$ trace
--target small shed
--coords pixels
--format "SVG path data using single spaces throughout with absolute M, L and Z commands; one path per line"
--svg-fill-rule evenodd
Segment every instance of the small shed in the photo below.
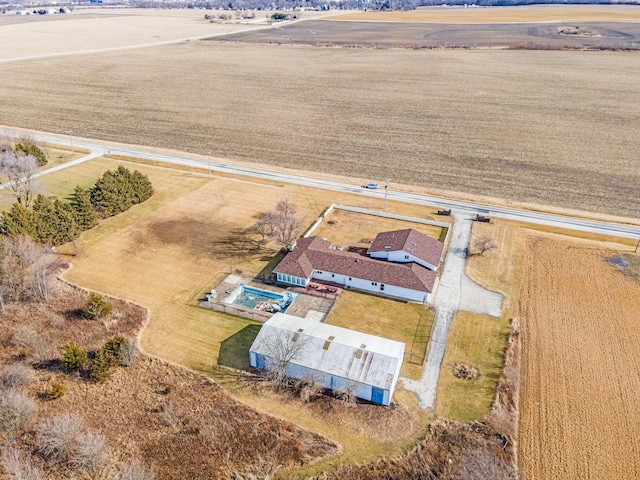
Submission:
M 286 365 L 285 370 L 288 376 L 302 380 L 312 380 L 331 390 L 348 390 L 356 397 L 383 405 L 389 405 L 399 376 L 406 344 L 356 331 L 282 313 L 277 313 L 263 325 L 250 350 L 250 364 L 254 367 L 264 369 L 276 368 L 284 352 L 289 351 L 290 359 Z M 291 355 L 291 351 L 297 347 L 296 353 Z

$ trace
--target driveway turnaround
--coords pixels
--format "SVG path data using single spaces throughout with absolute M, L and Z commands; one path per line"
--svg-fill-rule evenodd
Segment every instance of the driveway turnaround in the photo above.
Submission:
M 453 228 L 449 246 L 435 296 L 436 314 L 425 365 L 420 381 L 402 378 L 404 388 L 415 393 L 420 407 L 427 410 L 434 410 L 438 380 L 452 318 L 459 309 L 473 305 L 472 311 L 497 316 L 501 314 L 502 300 L 502 295 L 486 290 L 468 278 L 465 274 L 466 261 L 471 234 L 472 216 L 455 211 Z M 469 293 L 465 292 L 466 287 L 470 289 Z

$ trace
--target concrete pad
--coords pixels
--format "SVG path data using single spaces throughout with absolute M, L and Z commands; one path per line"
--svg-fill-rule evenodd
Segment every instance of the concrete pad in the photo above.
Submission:
M 461 290 L 459 310 L 463 310 L 476 313 L 487 315 L 494 317 L 500 317 L 502 312 L 503 296 L 502 294 L 485 289 L 470 279 L 464 274 L 461 280 Z

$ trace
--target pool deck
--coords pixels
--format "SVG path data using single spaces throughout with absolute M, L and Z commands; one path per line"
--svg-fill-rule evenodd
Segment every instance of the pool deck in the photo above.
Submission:
M 286 311 L 287 314 L 320 321 L 324 320 L 334 304 L 337 292 L 328 292 L 324 296 L 315 289 L 305 289 L 294 287 L 287 288 L 256 282 L 253 277 L 249 277 L 236 274 L 230 274 L 211 291 L 216 293 L 210 301 L 202 300 L 198 303 L 201 307 L 223 312 L 261 322 L 267 321 L 272 315 L 268 313 L 244 307 L 240 305 L 224 303 L 224 300 L 242 283 L 247 287 L 282 295 L 287 291 L 298 294 L 297 298 L 290 304 Z

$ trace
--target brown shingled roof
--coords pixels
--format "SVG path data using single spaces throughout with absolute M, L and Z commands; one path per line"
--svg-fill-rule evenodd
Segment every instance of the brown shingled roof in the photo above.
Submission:
M 414 290 L 431 292 L 437 275 L 433 271 L 414 263 L 407 263 L 403 264 L 374 259 L 350 252 L 334 249 L 328 240 L 318 237 L 309 237 L 299 241 L 293 251 L 284 258 L 274 270 L 273 272 L 305 278 L 309 278 L 313 270 L 324 271 L 380 283 L 397 286 Z
M 441 260 L 444 244 L 441 242 L 413 229 L 406 229 L 379 233 L 366 253 L 398 251 L 401 250 L 437 267 Z

